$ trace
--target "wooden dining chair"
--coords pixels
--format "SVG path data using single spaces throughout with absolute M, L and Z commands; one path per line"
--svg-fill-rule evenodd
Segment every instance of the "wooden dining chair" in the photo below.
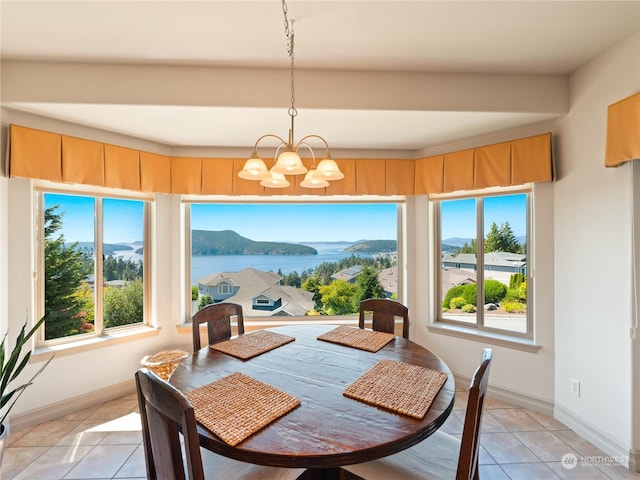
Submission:
M 489 372 L 492 355 L 492 349 L 484 349 L 481 362 L 472 379 L 469 394 L 461 441 L 445 433 L 438 431 L 414 446 L 393 455 L 365 463 L 344 466 L 341 480 L 353 480 L 357 479 L 376 480 L 479 480 L 478 459 L 480 440 L 479 436 L 485 395 L 487 389 Z
M 207 322 L 208 344 L 210 345 L 232 337 L 231 321 L 231 317 L 236 316 L 238 334 L 244 334 L 243 312 L 242 306 L 234 303 L 217 303 L 208 305 L 194 314 L 192 318 L 193 348 L 195 352 L 201 348 L 200 325 Z
M 365 320 L 366 312 L 372 311 L 372 330 L 390 333 L 395 333 L 395 318 L 400 316 L 403 320 L 403 325 L 402 336 L 407 339 L 409 338 L 409 323 L 408 308 L 399 302 L 389 299 L 375 298 L 371 298 L 360 301 L 359 318 L 359 327 L 365 329 Z
M 304 473 L 304 469 L 292 469 L 260 466 L 231 459 L 200 448 L 194 411 L 189 401 L 181 392 L 146 368 L 136 371 L 135 375 L 148 480 L 182 480 L 227 479 L 247 480 L 251 479 L 272 480 L 294 480 Z

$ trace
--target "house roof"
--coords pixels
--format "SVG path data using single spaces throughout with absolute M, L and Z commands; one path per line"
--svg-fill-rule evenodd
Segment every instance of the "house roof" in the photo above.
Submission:
M 224 301 L 240 304 L 245 315 L 250 316 L 303 315 L 314 308 L 313 293 L 292 287 L 279 284 L 281 277 L 273 272 L 265 272 L 252 268 L 246 268 L 236 272 L 218 272 L 197 280 L 198 285 L 215 286 L 225 282 L 231 283 L 239 287 L 238 292 Z M 274 301 L 281 300 L 281 306 L 275 310 L 253 309 L 254 299 L 261 294 Z
M 486 252 L 484 258 L 484 266 L 498 266 L 521 267 L 526 265 L 526 254 L 519 254 L 508 252 Z M 442 256 L 442 262 L 447 262 L 465 264 L 475 265 L 477 261 L 475 254 L 465 253 L 454 255 L 449 254 Z
M 338 280 L 343 280 L 347 282 L 358 276 L 361 272 L 363 268 L 361 265 L 355 265 L 350 267 L 349 267 L 333 274 L 331 278 Z
M 398 287 L 398 283 L 397 266 L 396 266 L 381 270 L 378 274 L 378 280 L 381 285 L 386 292 L 397 293 Z

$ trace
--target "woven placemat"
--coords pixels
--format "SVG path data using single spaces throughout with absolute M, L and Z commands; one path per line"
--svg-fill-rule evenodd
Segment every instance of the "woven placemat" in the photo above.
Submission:
M 433 400 L 448 378 L 446 373 L 418 366 L 392 360 L 384 360 L 380 361 L 352 384 L 345 389 L 343 395 L 370 404 L 388 409 L 392 411 L 420 419 L 424 417 Z
M 184 358 L 188 357 L 189 353 L 180 349 L 174 349 L 172 350 L 167 350 L 146 356 L 141 360 L 141 364 L 151 370 L 167 382 L 171 375 Z
M 245 360 L 276 348 L 295 340 L 293 337 L 266 330 L 258 330 L 258 331 L 247 334 L 228 340 L 211 345 L 211 348 Z
M 206 385 L 184 393 L 192 404 L 197 421 L 214 433 L 229 445 L 235 446 L 251 435 L 298 406 L 302 402 L 297 398 L 239 372 L 237 372 Z
M 340 326 L 317 337 L 320 340 L 336 343 L 371 352 L 376 352 L 382 348 L 396 337 L 392 334 L 346 326 Z

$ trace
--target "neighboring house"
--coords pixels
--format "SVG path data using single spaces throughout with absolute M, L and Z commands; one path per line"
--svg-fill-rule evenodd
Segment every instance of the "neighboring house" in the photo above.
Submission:
M 343 280 L 346 282 L 351 284 L 356 283 L 358 275 L 360 274 L 363 268 L 361 265 L 356 265 L 344 269 L 331 275 L 331 278 L 335 280 Z
M 397 267 L 395 266 L 385 269 L 381 270 L 378 274 L 378 280 L 381 286 L 383 287 L 386 298 L 391 298 L 393 294 L 397 294 L 398 288 L 398 280 Z
M 450 288 L 461 285 L 476 283 L 476 276 L 475 272 L 469 272 L 471 271 L 455 268 L 444 268 L 443 266 L 441 278 L 442 294 L 446 294 Z
M 216 303 L 226 301 L 242 305 L 245 316 L 301 316 L 314 309 L 313 293 L 293 287 L 280 285 L 281 277 L 273 272 L 265 272 L 251 268 L 246 268 L 238 272 L 219 272 L 197 280 L 200 295 L 210 295 Z
M 526 254 L 519 254 L 507 252 L 487 252 L 484 256 L 484 270 L 489 271 L 526 274 Z M 462 253 L 454 256 L 449 254 L 442 256 L 442 267 L 449 267 L 475 271 L 477 262 L 475 254 Z

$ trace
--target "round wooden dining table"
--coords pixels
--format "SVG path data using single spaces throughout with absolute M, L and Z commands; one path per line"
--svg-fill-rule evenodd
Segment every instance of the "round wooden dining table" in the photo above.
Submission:
M 368 461 L 395 453 L 416 444 L 434 433 L 445 421 L 453 408 L 455 393 L 454 377 L 448 367 L 439 357 L 416 343 L 397 336 L 383 348 L 374 353 L 316 339 L 318 336 L 333 329 L 335 325 L 302 324 L 274 328 L 269 330 L 294 337 L 294 341 L 247 360 L 242 360 L 207 346 L 184 359 L 171 376 L 170 383 L 183 392 L 211 383 L 236 372 L 240 372 L 301 399 L 300 405 L 235 446 L 229 445 L 203 426 L 198 426 L 201 446 L 219 454 L 242 461 L 263 465 L 309 469 L 310 475 L 306 478 L 338 478 L 339 466 Z M 383 359 L 390 359 L 444 372 L 448 378 L 433 400 L 424 418 L 418 419 L 364 403 L 344 396 L 342 391 Z

